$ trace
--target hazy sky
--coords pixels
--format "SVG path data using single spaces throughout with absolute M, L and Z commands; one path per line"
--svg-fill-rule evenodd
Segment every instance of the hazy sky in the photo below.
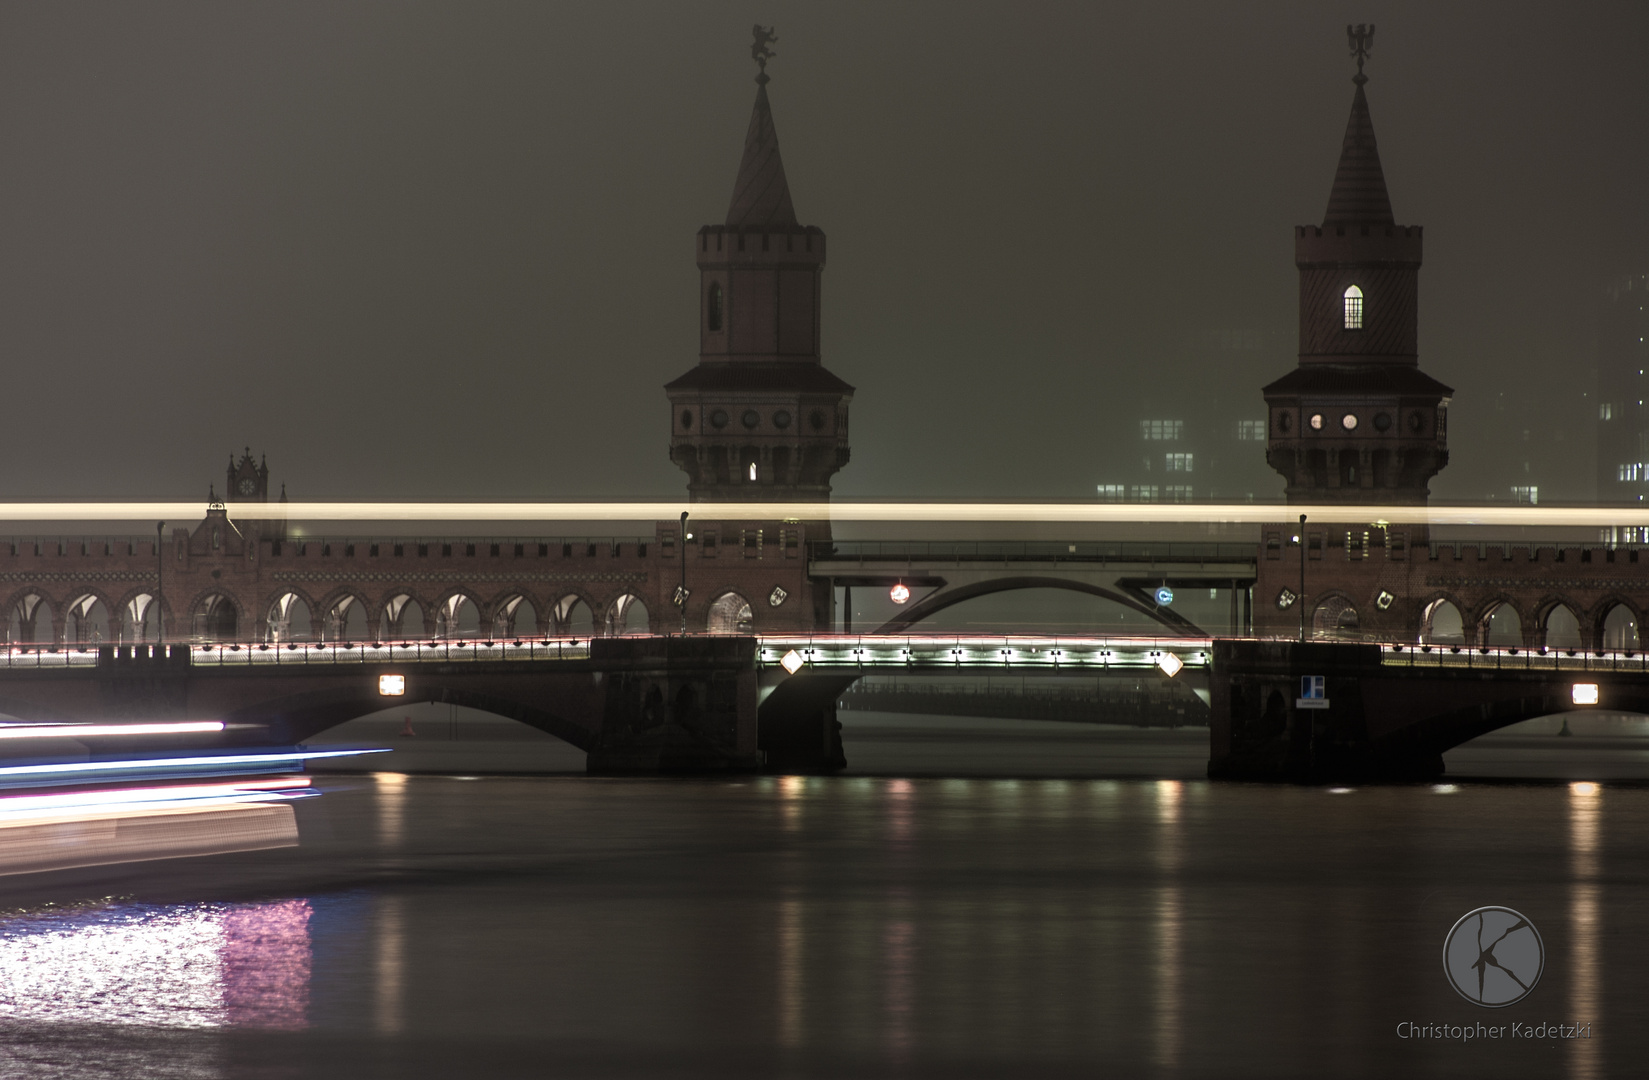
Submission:
M 1321 220 L 1351 98 L 1345 22 L 1377 23 L 1369 96 L 1397 221 L 1427 228 L 1420 311 L 1422 366 L 1457 389 L 1451 431 L 1454 460 L 1433 491 L 1467 497 L 1511 483 L 1512 429 L 1590 379 L 1596 300 L 1610 275 L 1649 269 L 1649 4 L 1295 4 L 663 3 L 68 3 L 0 5 L 0 358 L 7 388 L 0 497 L 202 498 L 230 452 L 250 443 L 297 498 L 673 498 L 686 485 L 667 457 L 669 412 L 660 386 L 697 362 L 695 230 L 724 217 L 752 97 L 749 24 L 777 25 L 771 97 L 798 215 L 830 235 L 823 331 L 826 364 L 855 386 L 852 462 L 836 480 L 841 497 L 1090 497 L 1110 455 L 1129 453 L 1140 401 L 1230 395 L 1263 416 L 1257 388 L 1293 365 L 1296 289 L 1291 227 Z M 1261 352 L 1225 356 L 1201 344 L 1226 329 L 1275 343 Z M 1570 471 L 1584 483 L 1590 432 L 1575 430 Z

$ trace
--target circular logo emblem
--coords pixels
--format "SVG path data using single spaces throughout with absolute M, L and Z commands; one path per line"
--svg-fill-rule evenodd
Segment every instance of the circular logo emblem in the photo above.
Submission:
M 1503 906 L 1487 906 L 1473 910 L 1460 918 L 1447 935 L 1444 946 L 1444 968 L 1451 985 L 1466 999 L 1483 1007 L 1504 1007 L 1520 1001 L 1532 992 L 1544 968 L 1544 948 L 1542 939 L 1533 924 L 1519 912 Z
M 1165 606 L 1172 604 L 1174 597 L 1173 591 L 1168 586 L 1164 585 L 1155 590 L 1155 598 L 1158 605 Z

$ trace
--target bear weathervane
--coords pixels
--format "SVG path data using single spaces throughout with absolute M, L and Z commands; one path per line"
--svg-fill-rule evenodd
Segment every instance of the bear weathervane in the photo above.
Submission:
M 753 43 L 751 49 L 752 58 L 758 63 L 760 69 L 756 81 L 765 84 L 769 78 L 765 73 L 766 61 L 777 54 L 768 45 L 778 42 L 772 27 L 763 27 L 757 23 L 753 27 Z
M 1362 71 L 1364 64 L 1371 50 L 1375 29 L 1374 24 L 1347 25 L 1348 42 L 1351 55 L 1357 62 L 1358 70 L 1355 80 L 1359 85 L 1367 80 Z

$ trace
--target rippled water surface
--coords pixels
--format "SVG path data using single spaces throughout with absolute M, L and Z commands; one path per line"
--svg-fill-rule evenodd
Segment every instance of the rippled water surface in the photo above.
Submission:
M 706 781 L 379 775 L 324 779 L 325 797 L 300 804 L 300 849 L 5 879 L 10 916 L 0 922 L 0 1075 L 52 1077 L 545 1076 L 1608 1076 L 1634 1070 L 1647 1049 L 1649 791 L 1631 786 L 1472 784 L 1335 791 L 1172 780 L 837 778 Z M 1488 903 L 1514 907 L 1536 924 L 1546 948 L 1546 970 L 1525 1002 L 1492 1011 L 1466 1002 L 1444 980 L 1442 942 L 1457 918 Z M 1591 1023 L 1592 1039 L 1400 1040 L 1401 1021 L 1435 1024 Z

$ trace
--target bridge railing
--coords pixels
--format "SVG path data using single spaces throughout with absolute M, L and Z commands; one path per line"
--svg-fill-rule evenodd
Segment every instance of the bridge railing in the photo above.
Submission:
M 1174 562 L 1179 563 L 1253 563 L 1258 549 L 1255 543 L 1180 541 L 834 541 L 810 545 L 810 558 L 819 561 L 874 561 L 914 559 L 956 561 L 1121 562 L 1130 563 Z
M 589 657 L 588 638 L 506 640 L 457 639 L 449 641 L 244 643 L 178 644 L 171 648 L 187 648 L 191 666 L 279 666 L 511 660 L 581 660 Z M 0 647 L 0 668 L 60 668 L 95 667 L 99 662 L 100 646 L 95 644 Z M 113 650 L 115 646 L 103 645 L 101 650 Z
M 1423 644 L 1386 644 L 1381 646 L 1381 664 L 1388 666 L 1444 668 L 1457 668 L 1463 670 L 1649 672 L 1649 655 L 1641 650 L 1598 650 Z
M 1184 667 L 1203 668 L 1211 664 L 1211 638 L 1122 638 L 1007 636 L 779 635 L 759 638 L 758 664 L 763 667 L 783 666 L 786 670 L 888 668 L 1024 668 L 1069 671 L 1146 670 L 1155 668 L 1174 673 Z

